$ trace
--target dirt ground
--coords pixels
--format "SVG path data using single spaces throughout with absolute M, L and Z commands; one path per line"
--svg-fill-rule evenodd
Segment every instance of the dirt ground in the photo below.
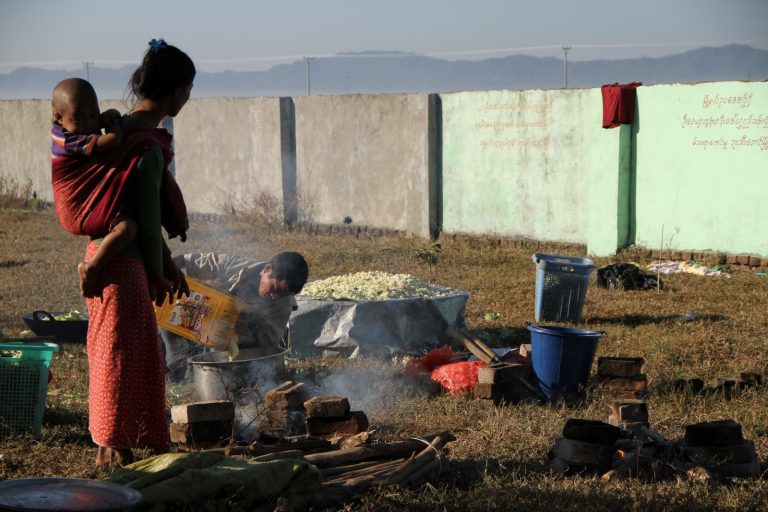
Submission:
M 411 383 L 391 361 L 365 360 L 350 361 L 291 361 L 297 372 L 326 373 L 352 368 L 383 376 L 372 383 L 374 394 L 365 409 L 380 439 L 391 440 L 449 430 L 457 437 L 439 477 L 416 489 L 387 488 L 364 494 L 348 504 L 346 510 L 611 510 L 768 510 L 768 480 L 733 480 L 727 483 L 711 485 L 681 480 L 647 483 L 632 478 L 607 482 L 591 476 L 557 476 L 547 470 L 547 455 L 568 417 L 607 420 L 610 409 L 607 398 L 588 394 L 580 400 L 541 404 L 533 402 L 500 407 L 464 395 L 432 394 Z M 651 426 L 669 440 L 681 438 L 688 423 L 732 418 L 741 424 L 745 438 L 753 440 L 761 462 L 768 458 L 768 386 L 753 387 L 729 397 L 714 393 L 699 395 L 674 391 L 670 384 L 680 377 L 699 377 L 707 381 L 751 371 L 768 377 L 768 278 L 735 270 L 729 278 L 682 274 L 663 276 L 664 291 L 616 291 L 590 287 L 584 308 L 584 328 L 605 332 L 596 355 L 643 356 L 650 386 L 649 411 Z M 469 329 L 495 347 L 515 346 L 529 342 L 526 322 L 534 321 L 535 273 L 530 250 L 501 247 L 489 238 L 443 240 L 440 256 L 433 266 L 414 256 L 414 251 L 428 250 L 429 243 L 418 238 L 333 236 L 260 229 L 245 219 L 194 220 L 187 244 L 172 241 L 173 252 L 210 250 L 243 253 L 265 258 L 280 250 L 295 250 L 306 254 L 312 279 L 365 270 L 414 274 L 426 280 L 470 292 L 466 313 Z M 39 309 L 54 311 L 84 310 L 74 269 L 84 253 L 85 240 L 68 235 L 59 228 L 51 208 L 38 211 L 0 208 L 0 330 L 12 337 L 25 328 L 20 315 Z M 87 364 L 84 344 L 62 344 L 53 361 L 41 439 L 19 436 L 0 440 L 0 479 L 53 476 L 105 478 L 108 471 L 94 468 L 95 449 L 87 430 Z M 598 262 L 633 261 L 641 265 L 649 263 L 630 251 Z M 197 510 L 230 510 L 232 506 L 216 501 L 200 505 Z M 180 399 L 169 386 L 168 404 Z

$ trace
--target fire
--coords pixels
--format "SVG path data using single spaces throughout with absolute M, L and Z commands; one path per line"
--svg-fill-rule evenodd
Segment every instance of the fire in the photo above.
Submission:
M 619 449 L 619 450 L 616 451 L 616 456 L 618 460 L 622 460 L 624 459 L 626 454 L 625 453 L 624 451 Z

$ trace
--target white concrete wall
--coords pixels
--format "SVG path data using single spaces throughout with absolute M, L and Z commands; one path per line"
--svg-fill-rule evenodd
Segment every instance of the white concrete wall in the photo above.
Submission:
M 663 225 L 666 246 L 683 250 L 714 250 L 768 255 L 760 217 L 765 186 L 768 83 L 760 82 L 727 82 L 707 84 L 658 86 L 638 89 L 638 118 L 635 125 L 612 130 L 602 129 L 600 89 L 469 92 L 442 95 L 440 100 L 421 94 L 322 96 L 287 98 L 215 98 L 190 101 L 175 121 L 176 174 L 191 212 L 222 212 L 228 205 L 239 209 L 253 206 L 262 192 L 271 195 L 280 210 L 298 189 L 300 219 L 323 224 L 341 224 L 349 216 L 354 225 L 396 229 L 428 238 L 439 219 L 446 232 L 519 236 L 555 242 L 586 243 L 591 254 L 608 255 L 627 242 L 655 248 Z M 50 102 L 46 100 L 0 100 L 0 179 L 31 187 L 41 199 L 50 200 Z M 127 110 L 120 101 L 103 102 L 100 107 Z
M 429 96 L 420 94 L 382 95 L 316 96 L 294 98 L 296 118 L 297 176 L 300 209 L 309 210 L 312 221 L 320 223 L 341 224 L 348 215 L 354 224 L 402 230 L 426 237 L 430 236 Z
M 50 134 L 51 112 L 50 100 L 10 100 L 0 102 L 0 179 L 9 180 L 20 186 L 31 185 L 32 189 L 42 200 L 52 201 L 50 152 L 51 142 Z
M 253 206 L 260 193 L 265 192 L 274 197 L 282 206 L 283 198 L 280 133 L 280 109 L 279 98 L 213 98 L 194 100 L 188 103 L 174 121 L 174 139 L 176 155 L 176 177 L 185 197 L 189 211 L 210 213 L 221 212 L 230 206 L 240 209 Z

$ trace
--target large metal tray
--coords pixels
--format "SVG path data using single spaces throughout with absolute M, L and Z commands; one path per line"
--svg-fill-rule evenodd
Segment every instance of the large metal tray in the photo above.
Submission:
M 107 481 L 71 478 L 25 478 L 27 479 L 8 480 L 0 482 L 0 510 L 23 511 L 41 511 L 86 512 L 119 510 L 135 506 L 141 499 L 141 494 L 133 489 Z

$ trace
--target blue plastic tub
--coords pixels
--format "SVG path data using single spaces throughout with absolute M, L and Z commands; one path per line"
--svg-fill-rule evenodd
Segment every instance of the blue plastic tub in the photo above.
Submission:
M 598 342 L 604 333 L 579 329 L 562 327 L 533 325 L 528 327 L 531 335 L 532 367 L 537 386 L 549 399 L 555 399 L 562 392 L 577 392 L 579 388 L 587 383 Z
M 566 322 L 577 324 L 581 322 L 581 316 L 592 271 L 596 268 L 594 261 L 588 258 L 536 253 L 531 256 L 536 267 L 535 321 Z

